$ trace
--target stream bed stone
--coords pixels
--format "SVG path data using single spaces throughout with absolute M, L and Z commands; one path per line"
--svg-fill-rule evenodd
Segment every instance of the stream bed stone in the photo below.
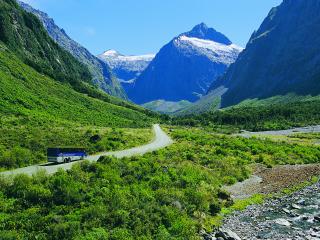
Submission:
M 298 240 L 302 239 L 313 240 L 320 240 L 320 184 L 319 182 L 315 184 L 290 195 L 268 200 L 262 205 L 257 205 L 249 206 L 245 211 L 237 212 L 225 219 L 223 227 L 225 229 L 229 229 L 236 233 L 241 239 L 256 240 L 254 239 L 285 240 L 291 239 Z

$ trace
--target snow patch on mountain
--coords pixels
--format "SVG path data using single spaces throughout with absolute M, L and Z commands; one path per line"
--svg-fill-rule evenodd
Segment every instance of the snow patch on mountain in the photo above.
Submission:
M 137 56 L 133 55 L 129 55 L 129 56 L 121 54 L 115 50 L 109 50 L 99 55 L 98 57 L 109 64 L 111 68 L 116 68 L 123 67 L 129 70 L 134 71 L 143 71 L 149 64 L 153 59 L 155 56 L 154 54 L 138 55 Z
M 98 54 L 98 58 L 107 63 L 111 68 L 121 84 L 127 93 L 133 88 L 136 78 L 140 76 L 143 71 L 149 66 L 150 62 L 154 59 L 155 55 L 153 54 L 140 55 L 136 56 L 132 55 L 128 56 L 121 54 L 115 50 L 109 50 L 99 55 Z
M 244 49 L 234 44 L 228 45 L 208 40 L 201 39 L 192 37 L 188 37 L 183 35 L 175 39 L 175 43 L 179 48 L 184 49 L 189 52 L 193 54 L 197 53 L 197 54 L 206 56 L 207 57 L 214 62 L 218 63 L 222 63 L 228 65 L 232 64 L 242 50 Z

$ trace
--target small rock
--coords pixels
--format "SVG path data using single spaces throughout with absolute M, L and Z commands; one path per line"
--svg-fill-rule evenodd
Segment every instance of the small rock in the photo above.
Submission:
M 281 219 L 276 219 L 275 222 L 276 224 L 288 227 L 292 226 L 291 225 L 291 224 L 288 220 L 284 219 L 279 218 Z
M 292 204 L 291 207 L 294 209 L 301 209 L 301 206 L 300 206 L 296 204 Z
M 281 210 L 287 214 L 291 214 L 291 211 L 289 209 L 285 208 Z
M 182 204 L 178 201 L 174 201 L 172 204 L 172 206 L 180 210 L 182 209 Z
M 221 228 L 216 232 L 216 236 L 218 240 L 220 236 L 223 240 L 241 240 L 241 238 L 235 233 L 229 229 L 225 228 Z
M 296 203 L 299 205 L 305 205 L 305 200 L 303 199 L 301 200 L 300 200 Z

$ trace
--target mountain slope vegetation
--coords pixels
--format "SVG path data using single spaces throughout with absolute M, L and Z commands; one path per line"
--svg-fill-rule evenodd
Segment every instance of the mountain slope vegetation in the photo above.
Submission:
M 78 85 L 91 82 L 91 75 L 86 67 L 75 59 L 67 52 L 58 46 L 49 36 L 39 20 L 32 14 L 26 12 L 18 6 L 15 0 L 0 0 L 0 40 L 26 64 L 34 68 L 39 72 L 49 76 L 54 79 L 63 82 L 69 83 L 76 88 Z
M 195 114 L 185 112 L 185 114 L 190 114 L 172 118 L 172 124 L 195 126 L 202 126 L 216 128 L 223 125 L 227 125 L 233 128 L 248 130 L 252 131 L 275 130 L 287 129 L 295 127 L 301 127 L 309 125 L 316 125 L 320 124 L 320 97 L 287 95 L 286 97 L 280 96 L 263 100 L 257 100 L 245 101 L 238 105 L 219 110 L 214 110 L 210 112 L 206 112 L 201 114 Z

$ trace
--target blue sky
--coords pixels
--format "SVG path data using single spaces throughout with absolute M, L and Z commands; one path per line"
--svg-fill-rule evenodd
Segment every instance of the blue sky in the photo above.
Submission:
M 124 54 L 138 54 L 155 53 L 165 44 L 178 34 L 188 31 L 195 25 L 204 21 L 209 26 L 223 33 L 235 43 L 244 47 L 249 39 L 253 31 L 257 29 L 272 7 L 279 5 L 283 0 L 22 0 L 47 13 L 56 21 L 56 23 L 61 27 L 65 29 L 69 36 L 80 43 L 91 51 L 92 53 L 97 54 L 109 49 L 114 49 Z

